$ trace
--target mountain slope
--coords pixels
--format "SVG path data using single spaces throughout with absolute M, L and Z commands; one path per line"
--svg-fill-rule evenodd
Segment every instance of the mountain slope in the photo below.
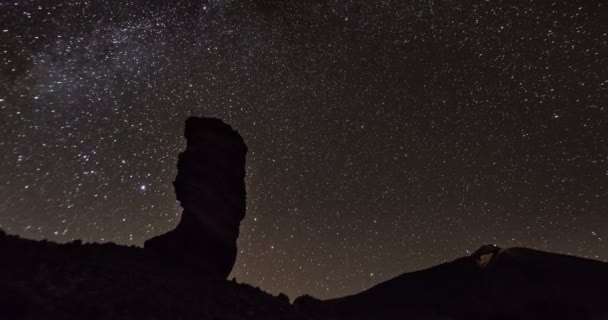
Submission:
M 409 316 L 420 318 L 448 317 L 448 319 L 608 319 L 608 264 L 602 262 L 571 256 L 556 254 L 524 248 L 501 249 L 493 246 L 485 246 L 472 255 L 417 272 L 406 273 L 355 295 L 324 301 L 315 301 L 308 298 L 296 299 L 296 305 L 316 309 L 319 313 L 344 319 L 391 319 Z

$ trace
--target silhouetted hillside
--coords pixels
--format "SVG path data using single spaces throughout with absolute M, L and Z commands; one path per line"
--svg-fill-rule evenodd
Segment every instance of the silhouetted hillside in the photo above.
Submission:
M 320 302 L 310 297 L 298 298 L 295 303 L 317 311 L 321 314 L 333 316 L 342 319 L 392 319 L 410 316 L 423 319 L 439 317 L 446 319 L 608 319 L 608 264 L 598 261 L 522 248 L 503 249 L 493 246 L 484 246 L 472 255 L 420 271 L 407 273 L 377 285 L 363 292 L 350 296 Z
M 113 244 L 81 244 L 76 242 L 67 244 L 28 240 L 6 235 L 0 235 L 0 319 L 310 319 L 297 313 L 284 295 L 275 297 L 251 286 L 230 281 L 218 281 L 210 278 L 194 269 L 161 262 L 141 248 L 120 246 Z
M 608 319 L 608 263 L 522 248 L 498 249 L 488 252 L 487 246 L 475 254 L 427 269 L 404 274 L 358 294 L 336 299 L 321 301 L 307 296 L 298 298 L 292 306 L 286 295 L 273 296 L 249 285 L 209 277 L 192 268 L 160 261 L 143 249 L 112 244 L 81 244 L 77 242 L 65 244 L 28 240 L 6 235 L 2 232 L 0 236 L 0 252 L 2 259 L 0 266 L 0 318 L 5 319 L 584 319 Z

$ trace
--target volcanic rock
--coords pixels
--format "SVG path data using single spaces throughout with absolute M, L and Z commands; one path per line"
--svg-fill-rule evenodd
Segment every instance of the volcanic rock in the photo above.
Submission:
M 175 229 L 146 241 L 144 248 L 168 261 L 198 268 L 211 278 L 226 279 L 235 264 L 237 250 L 236 243 L 239 233 L 240 221 L 244 218 L 246 209 L 245 164 L 247 148 L 240 135 L 220 119 L 192 117 L 186 120 L 185 128 L 186 150 L 180 153 L 177 166 L 178 172 L 174 185 L 177 199 L 184 209 L 179 223 Z

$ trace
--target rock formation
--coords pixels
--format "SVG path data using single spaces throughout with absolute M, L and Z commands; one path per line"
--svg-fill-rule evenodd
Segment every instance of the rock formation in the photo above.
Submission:
M 247 148 L 241 136 L 228 125 L 218 119 L 192 117 L 186 120 L 185 128 L 186 150 L 179 155 L 177 167 L 178 171 L 174 184 L 177 199 L 183 208 L 181 220 L 175 229 L 145 242 L 144 248 L 168 261 L 198 268 L 211 278 L 226 279 L 233 267 L 237 253 L 236 243 L 239 233 L 240 221 L 245 217 L 246 203 L 246 193 L 244 181 L 245 173 L 245 160 Z

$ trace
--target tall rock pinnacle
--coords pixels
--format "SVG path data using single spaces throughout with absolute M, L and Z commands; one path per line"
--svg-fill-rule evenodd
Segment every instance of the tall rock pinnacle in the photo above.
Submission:
M 246 209 L 245 166 L 247 148 L 241 136 L 228 125 L 219 119 L 191 117 L 185 123 L 186 150 L 180 153 L 177 166 L 178 172 L 174 184 L 176 196 L 183 209 L 181 220 L 175 229 L 146 241 L 144 245 L 145 249 L 177 263 L 190 265 L 201 270 L 211 277 L 225 279 L 231 271 L 235 262 L 237 249 L 236 244 L 239 233 L 240 221 L 244 218 Z

